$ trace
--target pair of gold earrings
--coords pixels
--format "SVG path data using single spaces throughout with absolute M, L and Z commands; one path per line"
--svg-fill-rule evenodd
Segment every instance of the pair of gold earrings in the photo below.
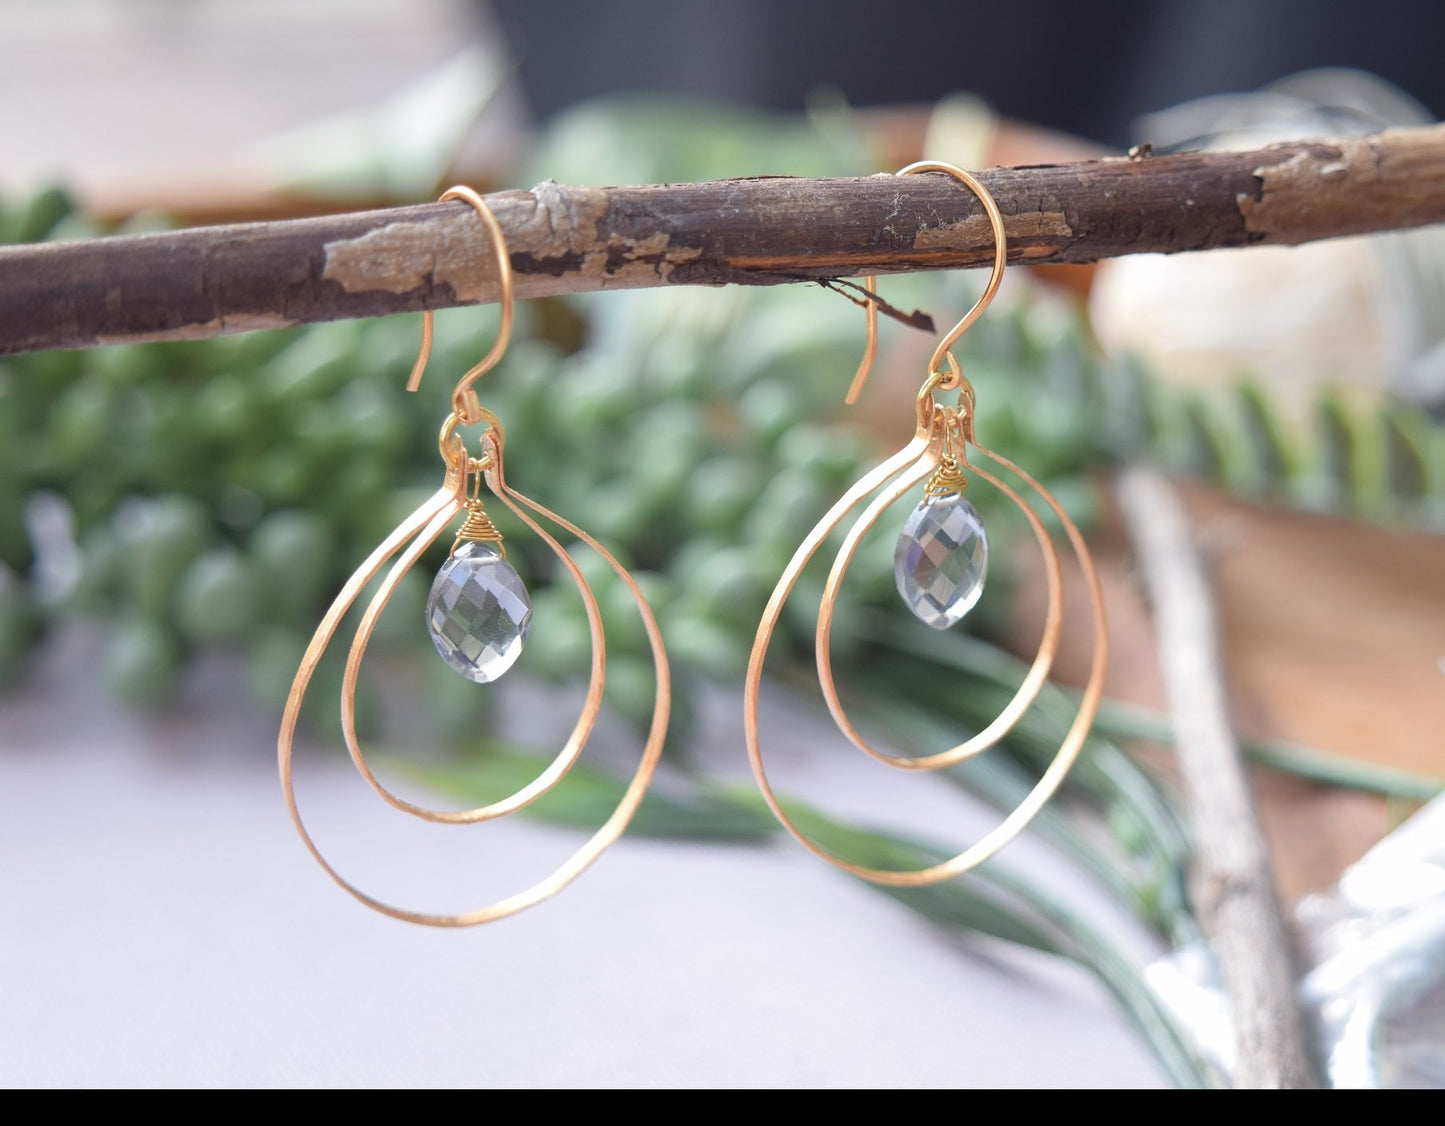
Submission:
M 468 202 L 486 227 L 494 249 L 501 293 L 500 331 L 490 353 L 458 381 L 439 439 L 444 484 L 385 539 L 350 577 L 321 621 L 300 663 L 284 713 L 277 747 L 282 786 L 290 816 L 311 855 L 343 889 L 371 908 L 404 921 L 443 927 L 470 926 L 504 917 L 556 894 L 624 832 L 645 794 L 660 757 L 670 715 L 671 683 L 666 650 L 653 613 L 633 577 L 606 549 L 581 529 L 510 487 L 504 469 L 505 434 L 500 420 L 481 405 L 472 386 L 502 358 L 511 335 L 514 303 L 512 270 L 503 232 L 484 200 L 470 188 L 454 187 L 440 198 Z M 744 692 L 744 720 L 749 761 L 765 800 L 788 832 L 817 856 L 856 876 L 890 886 L 923 886 L 951 878 L 981 863 L 1016 836 L 1058 788 L 1088 735 L 1102 692 L 1108 638 L 1097 577 L 1083 538 L 1053 496 L 1018 466 L 978 444 L 974 435 L 975 395 L 950 348 L 990 304 L 1002 278 L 1008 250 L 1002 217 L 989 193 L 969 174 L 946 163 L 918 162 L 898 175 L 934 172 L 953 176 L 981 200 L 992 228 L 996 253 L 989 282 L 976 304 L 936 347 L 916 399 L 914 439 L 855 483 L 804 538 L 767 602 L 751 653 Z M 549 792 L 578 760 L 596 724 L 605 682 L 605 642 L 598 602 L 577 563 L 542 522 L 594 549 L 631 592 L 651 646 L 656 678 L 655 706 L 639 764 L 614 812 L 572 856 L 543 881 L 483 908 L 458 914 L 429 914 L 387 905 L 352 884 L 325 859 L 300 817 L 292 780 L 292 748 L 300 708 L 318 663 L 364 588 L 391 563 L 354 633 L 341 686 L 342 731 L 351 757 L 365 780 L 387 803 L 416 817 L 443 824 L 474 824 L 514 813 Z M 1021 480 L 1059 519 L 1082 570 L 1092 609 L 1093 661 L 1078 711 L 1053 760 L 1029 795 L 995 829 L 949 860 L 918 870 L 885 870 L 853 864 L 811 840 L 789 816 L 768 782 L 760 741 L 758 704 L 764 660 L 781 613 L 803 570 L 834 530 L 870 496 L 878 494 L 849 528 L 830 570 L 817 616 L 816 660 L 821 690 L 838 727 L 857 747 L 884 764 L 904 770 L 937 770 L 991 748 L 1010 731 L 1036 698 L 1053 664 L 1063 620 L 1060 562 L 1041 518 L 1019 492 L 970 457 L 970 451 Z M 536 779 L 506 799 L 465 811 L 434 810 L 391 793 L 372 773 L 355 732 L 354 705 L 359 669 L 378 619 L 395 589 L 417 560 L 460 516 L 464 519 L 425 604 L 428 629 L 441 657 L 463 677 L 482 684 L 500 677 L 519 656 L 530 624 L 531 601 L 485 508 L 484 487 L 553 552 L 581 594 L 592 638 L 591 676 L 581 715 L 556 758 Z M 916 616 L 933 628 L 947 628 L 962 618 L 981 596 L 988 563 L 987 532 L 965 493 L 966 471 L 996 488 L 1023 511 L 1042 550 L 1049 591 L 1045 625 L 1037 656 L 1012 700 L 986 728 L 953 748 L 922 756 L 893 755 L 872 747 L 849 721 L 831 671 L 830 640 L 837 595 L 860 543 L 890 506 L 922 484 L 923 498 L 905 523 L 894 559 L 899 593 Z M 854 403 L 872 366 L 876 343 L 876 303 L 868 301 L 868 346 L 846 401 Z M 425 312 L 421 347 L 407 387 L 415 391 L 430 356 L 433 316 Z M 474 452 L 469 451 L 460 429 L 483 427 Z M 953 405 L 939 398 L 957 390 Z

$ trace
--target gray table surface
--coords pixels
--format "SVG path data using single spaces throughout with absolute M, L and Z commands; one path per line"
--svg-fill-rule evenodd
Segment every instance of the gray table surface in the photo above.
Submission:
M 274 723 L 236 692 L 234 666 L 212 661 L 195 676 L 178 711 L 162 720 L 134 718 L 103 698 L 85 671 L 94 638 L 73 634 L 51 648 L 23 689 L 0 703 L 0 1078 L 5 1085 L 413 1085 L 417 1086 L 776 1085 L 1155 1086 L 1163 1081 L 1150 1057 L 1092 981 L 1049 960 L 947 939 L 878 893 L 839 877 L 792 845 L 767 848 L 623 840 L 555 900 L 500 923 L 464 931 L 431 931 L 371 914 L 333 887 L 301 849 L 283 810 L 273 765 Z M 518 819 L 464 830 L 422 824 L 380 805 L 341 754 L 311 752 L 300 765 L 300 791 L 311 823 L 338 862 L 377 891 L 422 907 L 458 909 L 537 877 L 575 845 L 577 837 Z M 909 777 L 906 802 L 869 762 L 794 704 L 766 708 L 782 782 L 841 812 L 894 818 L 953 839 L 984 821 L 950 792 Z M 744 774 L 736 700 L 721 692 L 707 704 L 700 756 L 721 775 Z M 1027 839 L 1007 854 L 1063 888 L 1074 874 Z M 537 709 L 536 693 L 508 707 L 524 727 Z M 1147 958 L 1150 945 L 1114 919 L 1122 939 Z

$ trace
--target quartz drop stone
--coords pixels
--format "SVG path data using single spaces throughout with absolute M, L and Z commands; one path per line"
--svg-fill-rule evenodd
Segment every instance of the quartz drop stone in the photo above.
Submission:
M 532 612 L 530 597 L 520 577 L 493 543 L 473 541 L 463 544 L 438 572 L 426 602 L 426 617 L 429 633 L 443 659 L 462 676 L 478 684 L 494 681 L 510 668 L 522 651 Z
M 920 620 L 934 629 L 945 629 L 955 624 L 980 600 L 988 564 L 988 544 L 982 521 L 974 506 L 960 494 L 926 498 L 908 517 L 898 540 L 894 558 L 896 585 L 905 603 Z

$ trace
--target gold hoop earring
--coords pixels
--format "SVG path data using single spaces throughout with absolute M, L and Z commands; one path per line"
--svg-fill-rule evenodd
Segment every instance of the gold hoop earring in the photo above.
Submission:
M 995 237 L 995 255 L 991 277 L 978 301 L 936 346 L 917 397 L 915 436 L 904 448 L 858 480 L 808 533 L 783 572 L 763 612 L 750 657 L 744 693 L 744 724 L 750 764 L 765 800 L 785 829 L 809 851 L 854 876 L 888 886 L 917 887 L 941 882 L 977 866 L 1015 838 L 1055 792 L 1084 744 L 1101 700 L 1108 642 L 1101 592 L 1091 556 L 1081 534 L 1054 497 L 1039 482 L 1003 456 L 978 445 L 974 434 L 975 394 L 950 348 L 990 305 L 1006 266 L 1007 244 L 1002 216 L 988 191 L 970 174 L 947 163 L 923 161 L 902 168 L 898 174 L 944 173 L 959 181 L 981 201 Z M 991 748 L 1011 730 L 1039 694 L 1057 652 L 1062 618 L 1062 583 L 1058 556 L 1039 516 L 1016 490 L 969 457 L 969 450 L 1014 475 L 1056 515 L 1078 560 L 1091 601 L 1094 654 L 1080 706 L 1050 765 L 1025 799 L 990 832 L 948 860 L 916 870 L 879 869 L 851 863 L 809 838 L 782 807 L 767 777 L 760 742 L 758 707 L 763 666 L 775 627 L 802 572 L 830 535 L 866 498 L 879 493 L 849 529 L 834 560 L 820 602 L 814 649 L 820 686 L 836 725 L 853 744 L 880 762 L 903 770 L 924 771 L 947 767 Z M 957 623 L 980 598 L 987 568 L 987 540 L 980 517 L 963 495 L 967 484 L 965 470 L 993 486 L 1023 511 L 1042 550 L 1049 593 L 1044 633 L 1032 666 L 1010 703 L 978 734 L 946 751 L 916 756 L 887 754 L 872 747 L 849 721 L 833 677 L 830 646 L 834 610 L 842 583 L 861 541 L 888 508 L 921 484 L 925 495 L 905 524 L 894 563 L 901 597 L 920 620 L 940 630 Z M 868 344 L 846 401 L 855 402 L 869 374 L 876 350 L 876 303 L 867 301 Z M 957 405 L 938 402 L 937 393 L 957 389 Z M 872 295 L 877 279 L 868 276 L 864 286 Z M 932 565 L 946 556 L 940 579 Z
M 669 665 L 655 618 L 635 579 L 604 547 L 574 524 L 511 488 L 504 472 L 505 435 L 499 418 L 481 406 L 472 386 L 505 354 L 513 323 L 514 293 L 509 254 L 501 228 L 483 199 L 468 187 L 452 187 L 440 199 L 466 201 L 487 228 L 495 251 L 501 295 L 501 318 L 497 338 L 487 356 L 461 377 L 452 394 L 452 410 L 440 430 L 439 448 L 445 469 L 443 485 L 386 537 L 349 578 L 323 618 L 303 656 L 286 703 L 277 747 L 283 793 L 290 816 L 308 851 L 337 884 L 362 903 L 395 919 L 440 927 L 464 927 L 503 918 L 547 898 L 563 888 L 623 833 L 642 799 L 659 760 L 670 716 L 671 694 Z M 370 581 L 399 554 L 365 610 L 350 647 L 341 689 L 342 732 L 351 758 L 368 785 L 389 804 L 416 817 L 441 824 L 474 824 L 503 816 L 529 805 L 558 784 L 582 753 L 597 721 L 605 684 L 605 641 L 598 602 L 577 563 L 539 519 L 588 545 L 613 569 L 632 595 L 650 643 L 656 673 L 656 700 L 640 763 L 618 805 L 591 838 L 547 878 L 490 906 L 455 914 L 429 914 L 392 906 L 368 895 L 343 877 L 324 857 L 302 821 L 295 795 L 291 768 L 293 741 L 301 706 L 317 666 L 345 616 Z M 427 622 L 435 647 L 451 667 L 470 680 L 485 684 L 503 675 L 520 654 L 530 622 L 530 596 L 506 558 L 501 536 L 485 510 L 483 487 L 551 550 L 581 594 L 592 641 L 591 677 L 583 707 L 573 731 L 552 763 L 533 781 L 506 799 L 461 812 L 429 809 L 393 794 L 373 775 L 357 737 L 353 707 L 360 668 L 379 617 L 404 576 L 458 516 L 466 516 L 427 601 Z M 416 391 L 430 356 L 433 314 L 424 312 L 421 346 L 407 386 Z M 477 456 L 470 455 L 459 429 L 482 426 Z

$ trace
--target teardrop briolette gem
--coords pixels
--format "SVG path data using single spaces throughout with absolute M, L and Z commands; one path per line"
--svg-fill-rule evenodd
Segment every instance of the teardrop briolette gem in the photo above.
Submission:
M 489 683 L 499 678 L 513 665 L 522 652 L 533 611 L 528 591 L 514 568 L 503 557 L 496 543 L 473 541 L 463 543 L 437 573 L 425 606 L 429 634 L 444 661 L 463 677 L 477 683 Z
M 988 543 L 982 520 L 973 505 L 957 492 L 945 495 L 927 497 L 909 516 L 898 539 L 894 560 L 895 578 L 901 598 L 918 619 L 934 629 L 947 629 L 963 618 L 981 598 L 988 565 Z

